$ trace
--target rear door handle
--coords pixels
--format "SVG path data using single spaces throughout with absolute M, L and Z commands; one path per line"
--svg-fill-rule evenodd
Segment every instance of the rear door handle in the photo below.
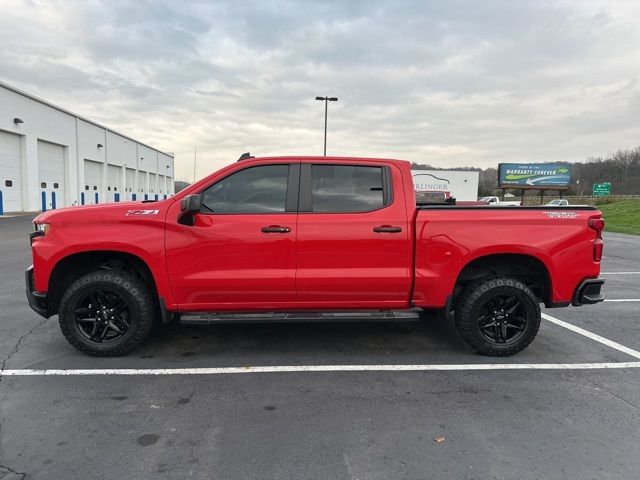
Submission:
M 286 227 L 277 225 L 269 225 L 271 226 L 266 226 L 261 228 L 262 233 L 287 233 L 291 231 L 290 227 Z
M 382 225 L 380 226 L 372 228 L 374 232 L 379 233 L 398 233 L 402 231 L 402 227 L 393 226 L 387 225 Z

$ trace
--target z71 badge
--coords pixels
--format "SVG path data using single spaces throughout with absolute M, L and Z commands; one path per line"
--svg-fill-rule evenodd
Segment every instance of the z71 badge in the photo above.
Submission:
M 546 214 L 548 218 L 560 218 L 558 219 L 567 218 L 576 218 L 578 214 L 574 211 L 567 212 L 548 211 L 543 213 Z
M 129 210 L 126 212 L 126 216 L 148 215 L 156 215 L 160 212 L 159 211 L 158 209 L 132 209 L 134 210 Z

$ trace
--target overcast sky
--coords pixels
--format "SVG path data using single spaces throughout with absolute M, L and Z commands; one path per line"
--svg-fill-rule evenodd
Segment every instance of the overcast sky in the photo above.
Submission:
M 194 145 L 198 148 L 198 178 L 250 151 L 254 155 L 322 154 L 324 110 L 316 95 L 338 96 L 340 101 L 329 105 L 328 154 L 401 158 L 437 166 L 490 166 L 509 161 L 578 161 L 640 144 L 640 3 L 580 0 L 572 2 L 518 1 L 355 1 L 317 2 L 303 1 L 159 2 L 82 1 L 60 2 L 0 0 L 0 79 L 165 151 L 176 152 L 176 178 L 192 179 Z

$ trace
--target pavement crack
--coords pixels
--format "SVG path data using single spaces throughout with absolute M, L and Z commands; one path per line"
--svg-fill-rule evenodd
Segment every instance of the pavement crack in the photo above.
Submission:
M 15 476 L 20 478 L 20 480 L 25 480 L 27 476 L 27 474 L 22 472 L 18 472 L 15 470 L 5 465 L 1 464 L 0 465 L 0 480 L 4 478 L 9 474 L 11 474 Z
M 627 400 L 621 396 L 614 392 L 609 389 L 603 385 L 587 377 L 584 377 L 587 381 L 591 383 L 604 391 L 610 395 L 614 397 L 636 410 L 640 410 L 640 406 L 637 405 Z
M 1 374 L 6 370 L 6 366 L 9 361 L 19 350 L 21 346 L 23 341 L 29 336 L 34 333 L 36 329 L 43 325 L 47 320 L 46 317 L 40 321 L 34 326 L 26 333 L 19 337 L 16 343 L 5 359 L 4 358 L 0 366 L 0 382 L 2 382 L 3 375 Z
M 10 360 L 20 349 L 24 340 L 29 336 L 34 333 L 36 329 L 43 325 L 48 319 L 44 318 L 35 325 L 27 332 L 18 338 L 16 343 L 7 356 L 7 357 L 2 360 L 0 367 L 0 384 L 2 381 L 4 372 L 7 364 Z M 0 463 L 0 480 L 2 480 L 10 474 L 19 479 L 22 480 L 26 479 L 27 474 L 23 472 L 19 472 L 8 466 Z M 0 421 L 0 447 L 1 443 L 2 424 Z
M 416 470 L 416 468 L 413 464 L 405 462 L 396 458 L 390 457 L 385 455 L 381 458 L 384 460 L 388 460 L 401 465 L 405 467 L 409 467 L 415 470 Z

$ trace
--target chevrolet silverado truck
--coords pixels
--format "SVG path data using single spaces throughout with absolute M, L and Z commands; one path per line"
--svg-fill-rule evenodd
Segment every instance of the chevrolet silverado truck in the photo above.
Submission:
M 219 321 L 349 320 L 358 317 L 381 319 L 409 318 L 424 310 L 436 310 L 453 319 L 461 336 L 478 352 L 489 355 L 512 355 L 527 347 L 535 337 L 541 321 L 540 303 L 551 308 L 602 302 L 600 268 L 604 222 L 601 213 L 592 207 L 520 207 L 458 206 L 450 199 L 439 205 L 417 205 L 408 161 L 369 158 L 301 157 L 254 158 L 243 154 L 241 159 L 163 201 L 113 203 L 48 211 L 37 216 L 30 237 L 34 264 L 25 271 L 29 306 L 46 318 L 57 314 L 63 336 L 78 350 L 94 356 L 115 356 L 126 353 L 146 339 L 155 320 L 166 322 L 176 319 L 186 323 L 213 323 Z

